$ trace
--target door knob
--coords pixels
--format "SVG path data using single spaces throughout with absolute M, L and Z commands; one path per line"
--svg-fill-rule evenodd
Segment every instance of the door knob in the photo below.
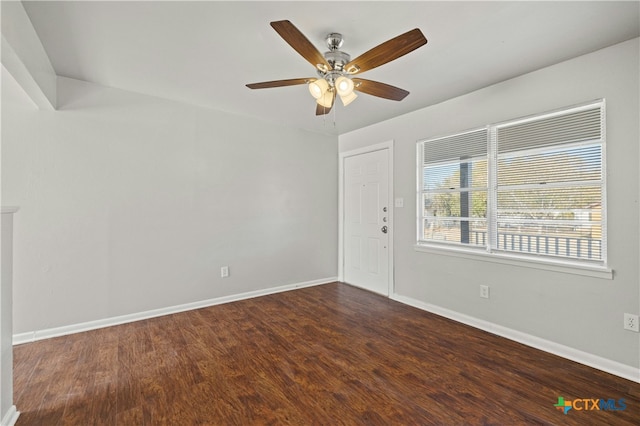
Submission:
M 388 231 L 388 230 L 387 226 L 383 226 L 381 229 L 382 232 L 386 234 Z

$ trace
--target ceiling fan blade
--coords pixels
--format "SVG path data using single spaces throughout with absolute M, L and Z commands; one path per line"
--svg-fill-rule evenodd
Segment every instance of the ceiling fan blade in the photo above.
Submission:
M 403 34 L 389 40 L 375 47 L 356 58 L 345 65 L 343 69 L 352 74 L 359 73 L 370 70 L 384 64 L 394 60 L 409 53 L 427 43 L 427 40 L 419 29 L 416 28 Z
M 246 86 L 251 89 L 258 89 L 280 87 L 296 85 L 305 84 L 315 79 L 311 78 L 297 78 L 295 79 L 291 79 L 271 81 L 255 83 L 247 84 Z
M 335 102 L 335 92 L 333 92 L 332 91 L 333 95 L 331 99 L 331 103 L 329 107 L 325 107 L 321 105 L 318 103 L 316 103 L 316 116 L 328 114 L 331 110 Z
M 324 115 L 328 113 L 331 109 L 332 108 L 326 108 L 321 105 L 316 103 L 316 116 Z
M 383 83 L 374 81 L 357 78 L 352 79 L 354 86 L 354 90 L 371 95 L 391 100 L 399 101 L 405 98 L 410 93 L 403 89 Z
M 333 69 L 324 57 L 310 41 L 288 20 L 270 22 L 270 24 L 281 37 L 302 56 L 315 67 L 318 65 L 325 65 L 328 70 Z

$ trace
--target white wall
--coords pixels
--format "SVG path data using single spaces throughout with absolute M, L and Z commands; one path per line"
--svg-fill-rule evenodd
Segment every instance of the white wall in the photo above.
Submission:
M 54 109 L 57 104 L 56 83 L 56 74 L 35 30 L 31 24 L 30 19 L 25 10 L 21 1 L 1 1 L 0 6 L 0 27 L 2 40 L 1 45 L 1 62 L 19 83 L 34 103 L 43 109 Z
M 63 78 L 58 79 L 58 111 L 37 110 L 7 73 L 3 71 L 2 118 L 2 203 L 22 207 L 15 221 L 14 334 L 31 332 L 291 284 L 336 277 L 337 270 L 337 138 L 284 128 L 247 118 Z M 220 266 L 229 265 L 231 277 L 220 279 Z
M 640 314 L 639 235 L 639 92 L 639 43 L 636 39 L 565 62 L 378 124 L 339 136 L 339 151 L 346 151 L 392 139 L 395 140 L 394 163 L 394 196 L 405 198 L 405 208 L 395 208 L 395 291 L 398 295 L 440 307 L 637 368 L 640 364 L 640 335 L 622 329 L 623 312 Z M 416 228 L 416 141 L 588 101 L 599 98 L 607 98 L 607 182 L 609 241 L 609 265 L 614 271 L 614 280 L 601 279 L 414 251 Z M 490 284 L 491 300 L 479 299 L 479 284 Z

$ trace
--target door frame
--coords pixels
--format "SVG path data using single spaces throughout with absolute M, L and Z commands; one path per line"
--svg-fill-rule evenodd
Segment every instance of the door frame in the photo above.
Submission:
M 388 198 L 387 202 L 388 208 L 388 226 L 389 230 L 388 235 L 388 279 L 387 298 L 394 294 L 394 237 L 394 223 L 393 168 L 393 156 L 394 140 L 380 143 L 352 150 L 339 153 L 339 197 L 338 201 L 339 217 L 338 230 L 339 234 L 338 239 L 338 277 L 339 281 L 344 281 L 344 264 L 345 260 L 344 243 L 344 219 L 345 211 L 344 207 L 345 203 L 344 196 L 344 163 L 346 158 L 371 153 L 373 152 L 386 150 L 388 159 Z

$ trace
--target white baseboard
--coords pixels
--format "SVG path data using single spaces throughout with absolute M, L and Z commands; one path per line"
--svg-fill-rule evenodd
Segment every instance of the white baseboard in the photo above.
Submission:
M 640 369 L 563 345 L 525 333 L 486 321 L 401 295 L 393 294 L 391 299 L 435 314 L 509 339 L 526 345 L 606 372 L 640 384 Z
M 331 277 L 322 279 L 291 284 L 232 295 L 179 305 L 136 313 L 81 323 L 41 330 L 14 334 L 13 337 L 13 344 L 17 345 L 60 336 L 112 326 L 182 312 L 246 299 L 298 289 L 300 288 L 326 284 L 337 281 L 337 277 Z
M 1 426 L 14 426 L 17 421 L 20 414 L 21 413 L 17 410 L 15 405 L 12 405 L 7 411 L 3 417 L 1 421 Z

